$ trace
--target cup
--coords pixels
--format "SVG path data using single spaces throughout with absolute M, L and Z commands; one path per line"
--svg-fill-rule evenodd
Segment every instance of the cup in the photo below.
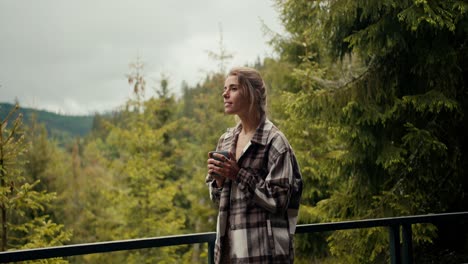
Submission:
M 229 159 L 229 152 L 227 151 L 210 151 L 209 153 L 209 157 L 219 161 L 223 161 L 223 160 L 219 158 L 214 156 L 213 154 L 215 153 L 220 154 L 224 156 Z
M 227 151 L 210 151 L 209 153 L 209 157 L 215 159 L 215 160 L 223 162 L 223 160 L 219 158 L 214 156 L 213 154 L 216 153 L 220 154 L 224 156 L 229 159 L 229 152 Z M 221 176 L 215 173 L 213 173 L 214 175 L 219 176 Z

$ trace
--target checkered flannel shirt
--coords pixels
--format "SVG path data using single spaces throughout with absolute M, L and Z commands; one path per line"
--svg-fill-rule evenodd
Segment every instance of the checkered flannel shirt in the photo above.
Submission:
M 285 136 L 272 122 L 264 118 L 261 122 L 249 144 L 247 144 L 237 162 L 240 170 L 235 181 L 226 179 L 223 185 L 219 188 L 211 175 L 207 175 L 206 182 L 209 187 L 211 199 L 220 206 L 217 223 L 217 237 L 215 247 L 215 263 L 220 263 L 225 241 L 229 241 L 230 255 L 230 263 L 293 263 L 294 256 L 293 247 L 293 241 L 302 191 L 302 178 L 295 155 Z M 220 138 L 216 149 L 229 151 L 235 153 L 237 140 L 242 127 L 240 123 L 236 127 L 228 129 Z

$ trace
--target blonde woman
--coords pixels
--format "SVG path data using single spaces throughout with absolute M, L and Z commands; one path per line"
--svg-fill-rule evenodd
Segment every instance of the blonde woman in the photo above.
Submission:
M 302 178 L 295 155 L 285 136 L 266 116 L 266 90 L 264 82 L 259 72 L 252 68 L 240 67 L 231 70 L 226 78 L 222 95 L 224 102 L 224 110 L 226 114 L 238 116 L 239 122 L 235 127 L 229 129 L 220 137 L 216 150 L 228 151 L 228 156 L 217 154 L 209 155 L 206 182 L 209 187 L 211 199 L 219 206 L 217 225 L 217 238 L 215 248 L 215 263 L 294 263 L 293 242 L 302 188 Z

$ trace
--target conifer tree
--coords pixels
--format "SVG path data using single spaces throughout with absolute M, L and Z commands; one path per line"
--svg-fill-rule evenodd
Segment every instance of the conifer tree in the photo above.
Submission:
M 44 190 L 39 190 L 36 188 L 40 181 L 36 180 L 32 182 L 27 180 L 24 176 L 23 166 L 24 160 L 23 158 L 26 151 L 25 141 L 22 123 L 22 115 L 20 114 L 13 118 L 19 107 L 17 106 L 0 122 L 0 167 L 1 187 L 0 199 L 1 219 L 2 231 L 1 250 L 32 248 L 52 246 L 60 245 L 70 239 L 70 233 L 64 230 L 64 226 L 56 223 L 52 221 L 49 215 L 45 214 L 47 207 L 56 197 L 55 193 L 50 193 Z M 51 261 L 59 263 L 64 261 L 58 260 Z
M 302 153 L 315 162 L 315 169 L 305 173 L 305 177 L 319 179 L 329 186 L 314 208 L 315 214 L 323 221 L 368 218 L 467 210 L 466 192 L 468 185 L 465 175 L 467 144 L 462 135 L 467 133 L 466 77 L 468 72 L 468 52 L 466 45 L 468 38 L 468 4 L 464 1 L 352 1 L 348 0 L 328 1 L 277 1 L 286 30 L 291 37 L 277 40 L 277 48 L 283 57 L 296 66 L 292 74 L 300 84 L 296 92 L 286 95 L 289 127 L 304 139 L 303 144 L 314 148 L 317 139 L 323 138 L 328 146 L 326 151 L 317 156 L 306 150 Z M 388 246 L 386 230 L 379 229 L 336 232 L 328 237 L 330 253 L 345 263 L 379 263 L 388 259 Z M 440 243 L 449 232 L 438 232 L 437 240 L 435 226 L 415 226 L 414 233 L 419 260 L 432 253 L 431 248 L 446 249 L 449 255 L 461 256 L 454 248 L 467 248 L 466 239 L 458 236 L 449 243 Z M 315 134 L 312 126 L 321 126 L 326 134 Z
M 222 24 L 219 24 L 219 45 L 219 49 L 217 52 L 213 51 L 207 51 L 208 56 L 218 64 L 218 67 L 217 72 L 223 74 L 225 73 L 227 64 L 233 57 L 233 53 L 229 52 L 226 48 L 223 39 L 223 35 Z
M 96 155 L 102 155 L 107 158 L 97 160 L 110 174 L 112 185 L 104 185 L 100 193 L 102 199 L 108 201 L 109 205 L 105 210 L 98 212 L 96 216 L 111 216 L 113 230 L 106 230 L 108 219 L 96 219 L 98 229 L 103 230 L 109 239 L 116 239 L 150 237 L 179 234 L 186 228 L 187 216 L 184 206 L 186 198 L 179 192 L 183 181 L 187 181 L 189 173 L 184 167 L 184 161 L 189 160 L 190 156 L 185 155 L 185 143 L 181 135 L 187 132 L 187 120 L 177 120 L 179 108 L 174 97 L 169 91 L 169 81 L 163 77 L 157 97 L 152 97 L 143 101 L 141 97 L 129 100 L 126 105 L 139 105 L 138 112 L 134 109 L 124 110 L 119 114 L 117 122 L 105 124 L 108 134 L 102 142 L 90 140 L 85 149 L 89 151 L 97 151 Z M 117 254 L 113 261 L 117 259 L 129 263 L 153 262 L 164 263 L 179 262 L 182 257 L 177 253 L 187 251 L 187 247 L 167 247 Z M 108 261 L 101 257 L 95 257 L 94 261 Z
M 26 129 L 26 142 L 27 150 L 25 153 L 25 158 L 27 161 L 25 165 L 25 174 L 27 178 L 33 182 L 39 179 L 40 183 L 37 187 L 39 189 L 45 190 L 49 187 L 52 187 L 52 183 L 53 179 L 48 179 L 44 174 L 47 168 L 50 164 L 52 152 L 50 143 L 49 143 L 47 130 L 43 124 L 38 123 L 36 115 L 32 114 L 30 118 L 29 126 Z

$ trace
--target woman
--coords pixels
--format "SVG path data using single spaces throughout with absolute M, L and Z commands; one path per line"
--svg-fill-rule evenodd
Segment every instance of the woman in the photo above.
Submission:
M 215 263 L 292 263 L 294 258 L 293 249 L 293 242 L 302 188 L 302 179 L 294 153 L 286 138 L 274 124 L 266 118 L 266 92 L 265 85 L 259 73 L 251 68 L 240 67 L 232 69 L 225 80 L 223 95 L 225 114 L 237 115 L 240 121 L 236 127 L 228 129 L 220 138 L 216 150 L 229 151 L 229 158 L 219 154 L 209 155 L 206 182 L 209 186 L 211 199 L 220 206 L 217 224 L 217 238 L 215 248 Z

